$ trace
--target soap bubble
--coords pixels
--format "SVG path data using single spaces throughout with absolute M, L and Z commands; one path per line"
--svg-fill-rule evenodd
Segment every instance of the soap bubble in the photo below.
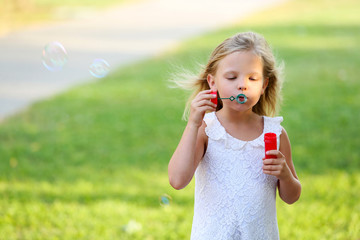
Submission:
M 161 195 L 159 199 L 160 203 L 161 206 L 165 207 L 170 206 L 172 199 L 169 195 L 165 194 Z
M 42 52 L 42 62 L 45 67 L 50 71 L 60 71 L 68 61 L 68 56 L 66 51 L 62 44 L 58 42 L 52 42 L 47 44 L 44 48 Z
M 134 220 L 130 220 L 127 224 L 122 226 L 123 231 L 127 233 L 128 234 L 133 234 L 142 230 L 142 226 L 141 224 Z
M 89 69 L 89 73 L 90 71 L 91 75 L 97 78 L 102 78 L 106 76 L 109 72 L 110 68 L 110 65 L 103 59 L 94 59 L 94 60 L 90 66 Z

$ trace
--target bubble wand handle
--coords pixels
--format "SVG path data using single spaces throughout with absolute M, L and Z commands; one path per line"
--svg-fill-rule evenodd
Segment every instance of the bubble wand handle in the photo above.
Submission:
M 227 99 L 231 101 L 232 101 L 236 100 L 238 103 L 243 104 L 247 101 L 247 98 L 245 94 L 240 94 L 235 97 L 233 96 L 228 97 L 230 98 L 214 98 L 210 100 L 215 104 L 217 104 L 217 100 L 220 99 Z M 209 93 L 212 94 L 217 95 L 217 92 L 213 91 Z
M 232 96 L 228 98 L 217 98 L 220 99 L 229 99 L 230 101 L 234 101 L 235 99 L 238 103 L 242 104 L 246 103 L 247 99 L 246 95 L 244 94 L 240 94 L 236 96 L 237 97 Z

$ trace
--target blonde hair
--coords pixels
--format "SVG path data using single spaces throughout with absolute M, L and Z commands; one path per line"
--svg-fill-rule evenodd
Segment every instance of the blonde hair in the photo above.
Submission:
M 281 93 L 282 82 L 279 75 L 282 67 L 276 66 L 276 60 L 270 47 L 263 36 L 257 33 L 251 32 L 245 32 L 243 33 L 239 33 L 225 40 L 218 46 L 215 49 L 210 56 L 207 65 L 203 67 L 199 75 L 197 76 L 188 72 L 184 71 L 176 76 L 172 81 L 179 87 L 188 90 L 193 90 L 193 91 L 187 102 L 183 117 L 185 120 L 188 118 L 191 102 L 200 91 L 210 89 L 207 80 L 208 74 L 215 75 L 219 63 L 223 58 L 232 53 L 238 51 L 252 51 L 253 53 L 261 58 L 263 65 L 263 75 L 264 79 L 268 78 L 269 81 L 264 93 L 260 98 L 257 104 L 253 107 L 253 111 L 259 115 L 270 116 L 274 116 L 277 114 L 282 98 L 280 93 Z M 221 109 L 223 105 L 221 100 L 218 101 L 217 111 Z

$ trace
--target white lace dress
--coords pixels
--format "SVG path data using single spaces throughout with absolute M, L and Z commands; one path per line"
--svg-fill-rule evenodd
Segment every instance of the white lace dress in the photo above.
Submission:
M 269 240 L 279 239 L 276 212 L 276 197 L 277 177 L 268 175 L 262 173 L 262 159 L 264 155 L 264 133 L 273 132 L 277 134 L 279 147 L 279 138 L 282 129 L 281 124 L 283 117 L 264 117 L 264 131 L 259 137 L 252 141 L 242 141 L 231 136 L 219 122 L 214 112 L 205 114 L 204 120 L 206 125 L 205 131 L 208 137 L 208 144 L 206 152 L 195 173 L 195 201 L 193 222 L 191 236 L 191 240 L 230 240 L 235 239 L 250 240 L 254 239 Z

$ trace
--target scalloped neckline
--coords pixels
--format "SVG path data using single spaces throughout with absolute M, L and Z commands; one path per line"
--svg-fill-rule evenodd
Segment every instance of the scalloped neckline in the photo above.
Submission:
M 264 136 L 265 130 L 265 123 L 266 119 L 265 116 L 261 116 L 263 120 L 263 130 L 261 134 L 259 134 L 261 135 L 252 140 L 247 141 L 239 139 L 233 136 L 229 133 L 227 131 L 223 125 L 222 125 L 217 116 L 215 112 L 214 111 L 214 115 L 215 119 L 224 131 L 226 134 L 227 135 L 233 139 L 240 142 L 241 143 L 251 143 L 261 140 L 261 137 Z

